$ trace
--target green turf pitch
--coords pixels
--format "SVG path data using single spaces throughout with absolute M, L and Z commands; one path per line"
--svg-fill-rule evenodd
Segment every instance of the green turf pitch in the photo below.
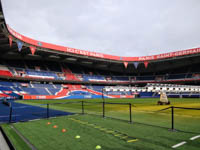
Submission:
M 132 103 L 132 120 L 135 122 L 163 127 L 170 128 L 171 126 L 171 110 L 169 109 L 164 111 L 156 112 L 170 106 L 158 106 L 157 103 L 158 99 L 106 99 L 105 102 L 122 103 Z M 200 132 L 198 126 L 200 119 L 200 110 L 194 110 L 174 109 L 175 128 L 179 130 L 183 130 L 189 132 Z M 111 104 L 105 104 L 105 116 L 128 121 L 130 120 L 129 111 L 129 105 Z M 102 99 L 85 99 L 84 108 L 84 112 L 88 114 L 102 115 L 102 104 L 98 103 L 92 103 L 95 102 L 102 102 Z M 187 99 L 170 99 L 171 103 L 170 107 L 171 106 L 184 107 L 196 108 L 200 108 L 200 99 Z M 81 101 L 80 103 L 60 104 L 52 105 L 48 106 L 53 109 L 62 110 L 70 112 L 81 113 Z M 78 99 L 76 100 L 43 100 L 21 101 L 18 102 L 28 104 L 34 105 L 39 104 L 45 104 L 49 103 L 49 104 L 69 102 L 77 102 L 82 100 Z
M 158 112 L 157 111 L 167 107 L 168 106 L 157 106 L 156 103 L 158 99 L 106 99 L 106 102 L 128 103 L 132 103 L 132 116 L 133 122 L 132 124 L 128 123 L 129 117 L 129 110 L 127 105 L 106 105 L 106 118 L 102 118 L 101 114 L 102 112 L 102 108 L 100 104 L 88 104 L 85 108 L 85 113 L 89 113 L 86 115 L 74 115 L 36 121 L 31 122 L 19 123 L 13 124 L 37 149 L 41 150 L 48 149 L 52 150 L 56 149 L 83 150 L 81 149 L 93 150 L 99 144 L 103 150 L 130 150 L 134 149 L 143 150 L 158 150 L 173 149 L 170 147 L 186 140 L 187 143 L 175 149 L 186 150 L 199 150 L 200 144 L 200 138 L 192 141 L 190 138 L 195 136 L 200 135 L 200 111 L 190 110 L 175 110 L 175 129 L 182 131 L 172 132 L 168 130 L 171 126 L 171 115 L 169 110 Z M 200 99 L 170 99 L 173 106 L 184 107 L 200 108 Z M 49 106 L 55 109 L 73 112 L 81 113 L 81 105 L 77 104 L 62 104 Z M 33 105 L 58 102 L 81 101 L 79 100 L 35 100 L 33 101 L 19 101 L 19 102 Z M 121 137 L 133 137 L 133 141 L 128 142 Z M 92 102 L 99 102 L 103 100 L 93 100 L 89 99 L 83 101 Z M 67 132 L 60 132 L 63 128 L 67 130 Z M 53 128 L 53 125 L 57 125 L 59 128 Z M 74 138 L 78 135 L 80 135 L 80 139 Z M 48 121 L 52 124 L 47 125 Z M 96 115 L 89 115 L 91 114 L 98 114 Z M 78 120 L 80 121 L 73 121 Z

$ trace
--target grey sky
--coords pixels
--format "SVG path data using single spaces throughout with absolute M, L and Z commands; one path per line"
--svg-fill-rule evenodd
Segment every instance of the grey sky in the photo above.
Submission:
M 2 0 L 6 20 L 10 27 L 22 34 L 31 38 L 55 44 L 86 50 L 93 51 L 120 56 L 142 56 L 156 54 L 178 50 L 182 50 L 195 47 L 200 47 L 200 0 L 56 0 Z

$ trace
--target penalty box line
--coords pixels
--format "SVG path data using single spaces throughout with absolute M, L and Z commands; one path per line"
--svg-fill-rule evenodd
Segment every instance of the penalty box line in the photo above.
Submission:
M 80 124 L 90 126 L 88 127 L 92 127 L 101 131 L 105 133 L 110 134 L 121 139 L 122 140 L 123 140 L 129 143 L 138 141 L 138 139 L 127 135 L 127 134 L 117 131 L 116 131 L 102 127 L 88 122 L 79 120 L 78 119 L 70 118 L 69 119 Z

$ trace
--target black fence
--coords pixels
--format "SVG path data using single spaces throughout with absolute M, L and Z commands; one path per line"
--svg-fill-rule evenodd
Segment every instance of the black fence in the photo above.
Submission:
M 9 122 L 9 123 L 22 121 L 26 121 L 44 118 L 48 118 L 62 116 L 76 114 L 80 114 L 84 115 L 85 114 L 89 114 L 101 116 L 104 118 L 108 117 L 113 118 L 124 120 L 129 122 L 132 123 L 132 104 L 130 103 L 118 103 L 98 102 L 91 102 L 79 101 L 77 102 L 56 103 L 41 104 L 32 106 L 32 105 L 18 106 L 13 106 L 11 103 L 8 105 L 6 110 L 4 110 L 4 114 L 2 116 L 6 116 L 6 119 L 5 117 L 3 121 L 1 118 L 1 114 L 0 115 L 0 122 Z M 122 109 L 124 112 L 120 117 L 120 112 L 118 112 L 119 110 L 115 112 L 112 110 L 117 110 L 118 108 Z
M 193 119 L 192 118 L 186 119 L 185 119 L 178 124 L 179 123 L 176 123 L 175 115 L 176 115 L 175 111 L 178 110 L 185 110 L 198 111 L 197 116 L 198 116 L 200 109 L 200 108 L 195 108 L 179 107 L 172 106 L 170 107 L 171 111 L 171 131 L 181 130 L 184 131 L 194 131 L 200 133 L 200 127 L 198 127 L 199 123 L 200 125 L 200 118 L 198 118 L 199 121 L 197 122 L 193 122 Z M 195 127 L 195 131 L 192 126 L 189 126 L 187 125 L 188 123 L 194 126 Z M 177 119 L 179 119 L 178 117 Z M 177 124 L 177 128 L 176 126 Z
M 52 117 L 52 114 L 50 110 L 55 110 L 62 109 L 62 111 L 79 114 L 85 115 L 83 114 L 88 114 L 100 116 L 104 118 L 108 117 L 113 118 L 124 120 L 129 122 L 132 123 L 132 104 L 130 103 L 117 103 L 99 102 L 94 102 L 78 101 L 80 102 L 75 102 L 57 103 L 52 103 L 46 104 L 46 109 L 47 115 L 46 113 L 47 118 Z M 125 110 L 122 116 L 120 118 L 120 113 L 121 112 L 117 113 L 119 110 L 114 113 L 113 108 L 115 111 L 115 109 L 117 110 L 119 108 Z
M 103 101 L 104 102 L 96 102 L 76 101 L 78 102 L 55 103 L 51 103 L 32 106 L 33 105 L 27 105 L 18 107 L 10 105 L 7 105 L 8 109 L 7 118 L 2 122 L 8 122 L 13 123 L 11 122 L 25 121 L 44 118 L 48 118 L 68 115 L 77 114 L 83 114 L 81 115 L 87 114 L 99 116 L 105 118 L 110 118 L 122 120 L 131 123 L 137 123 L 160 127 L 170 129 L 170 131 L 192 131 L 200 133 L 200 129 L 197 124 L 200 124 L 200 116 L 197 114 L 200 114 L 200 108 L 195 108 L 177 107 L 171 106 L 155 112 L 146 111 L 146 110 L 142 111 L 138 111 L 139 107 L 138 108 L 130 103 L 111 103 Z M 192 115 L 187 117 L 181 110 L 189 110 Z M 191 116 L 196 113 L 195 117 Z M 0 117 L 1 120 L 1 114 Z

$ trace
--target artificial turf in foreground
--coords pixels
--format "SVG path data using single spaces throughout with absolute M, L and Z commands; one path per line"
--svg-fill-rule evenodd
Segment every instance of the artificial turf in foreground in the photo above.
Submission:
M 72 116 L 67 116 L 50 119 L 45 119 L 36 121 L 11 124 L 23 135 L 39 150 L 62 150 L 66 149 L 71 150 L 82 150 L 84 149 L 91 150 L 95 149 L 97 145 L 100 145 L 102 150 L 134 150 L 132 149 L 141 150 L 164 150 L 171 149 L 172 146 L 183 141 L 187 141 L 188 143 L 177 149 L 186 150 L 198 150 L 200 146 L 200 140 L 189 141 L 190 138 L 197 135 L 195 133 L 181 132 L 172 132 L 165 128 L 161 128 L 154 126 L 150 126 L 142 124 L 135 123 L 131 124 L 123 121 L 109 118 L 103 118 L 91 115 L 70 115 Z M 128 142 L 130 139 L 123 139 L 124 135 L 130 136 L 133 140 L 132 142 Z M 7 131 L 9 125 L 3 125 L 4 129 Z M 66 132 L 62 133 L 62 129 L 66 129 Z M 79 139 L 75 138 L 78 134 L 80 137 Z M 57 129 L 52 127 L 57 124 Z M 92 123 L 94 126 L 87 125 Z M 122 133 L 121 137 L 118 133 Z M 48 124 L 49 121 L 52 124 Z M 80 121 L 73 121 L 78 120 Z
M 163 105 L 158 107 L 157 103 L 158 99 L 152 98 L 148 98 L 144 99 L 105 99 L 106 105 L 105 103 L 105 116 L 114 118 L 124 120 L 128 122 L 130 119 L 129 105 L 123 105 L 122 103 L 132 103 L 132 120 L 135 122 L 162 127 L 171 128 L 171 108 L 163 111 L 158 110 L 164 109 L 171 106 L 182 107 L 196 108 L 200 108 L 200 99 L 185 98 L 181 99 L 178 98 L 170 99 L 171 105 L 167 106 Z M 189 132 L 196 132 L 200 133 L 200 126 L 199 128 L 200 120 L 200 110 L 175 109 L 174 110 L 174 127 L 178 130 Z M 80 99 L 75 100 L 35 100 L 17 101 L 20 103 L 32 105 L 45 104 L 50 104 L 48 108 L 53 109 L 60 110 L 69 112 L 80 113 L 82 112 Z M 102 103 L 97 103 L 102 101 L 102 99 L 84 99 L 84 113 L 97 115 L 102 116 Z M 106 103 L 117 103 L 119 104 L 108 104 Z M 77 102 L 75 103 L 69 103 L 71 102 Z M 60 104 L 54 104 L 56 103 L 62 103 Z M 45 105 L 41 107 L 46 107 Z M 51 112 L 50 115 L 51 117 Z
M 200 111 L 193 110 L 175 109 L 175 116 L 174 114 L 175 122 L 175 128 L 179 132 L 172 132 L 168 130 L 171 128 L 171 109 L 159 112 L 158 111 L 169 106 L 157 106 L 156 103 L 158 99 L 118 99 L 106 100 L 106 102 L 123 103 L 132 103 L 132 115 L 133 123 L 129 124 L 129 106 L 120 104 L 114 105 L 110 104 L 106 104 L 105 109 L 105 114 L 106 118 L 102 118 L 102 103 L 91 103 L 94 102 L 103 102 L 99 99 L 95 100 L 84 100 L 84 102 L 92 102 L 90 103 L 85 103 L 84 109 L 87 114 L 83 115 L 73 115 L 36 121 L 12 124 L 15 128 L 35 146 L 39 150 L 69 149 L 70 150 L 91 150 L 95 149 L 97 145 L 100 145 L 102 150 L 130 150 L 134 149 L 139 150 L 162 150 L 172 149 L 172 146 L 186 140 L 187 143 L 175 149 L 186 150 L 199 150 L 200 144 L 200 138 L 193 141 L 189 139 L 200 134 Z M 171 99 L 171 106 L 184 107 L 200 108 L 200 99 Z M 73 104 L 69 103 L 70 104 L 62 104 L 50 105 L 50 108 L 65 111 L 77 113 L 81 113 L 81 103 L 77 103 Z M 23 103 L 31 105 L 44 104 L 50 103 L 52 104 L 60 102 L 62 103 L 67 102 L 76 102 L 81 100 L 34 100 L 32 101 L 19 101 L 19 103 Z M 16 136 L 10 125 L 3 125 L 4 128 L 8 135 L 16 146 L 17 147 L 23 146 L 24 142 L 14 142 L 20 139 Z M 63 133 L 61 129 L 65 129 L 68 131 Z M 80 135 L 80 139 L 74 138 L 78 135 Z M 54 124 L 58 126 L 58 128 L 53 128 Z M 48 121 L 52 124 L 47 125 Z M 131 140 L 133 142 L 126 142 Z M 18 149 L 24 149 L 23 147 Z

